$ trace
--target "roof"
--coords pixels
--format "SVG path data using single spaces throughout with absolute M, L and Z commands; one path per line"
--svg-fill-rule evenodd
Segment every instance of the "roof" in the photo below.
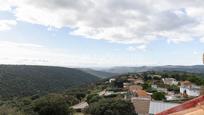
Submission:
M 70 108 L 77 109 L 83 109 L 89 106 L 87 102 L 82 102 L 80 103 L 75 105 Z
M 156 114 L 157 115 L 164 115 L 171 114 L 182 111 L 190 109 L 195 107 L 199 105 L 204 103 L 204 96 L 200 96 L 200 97 L 195 98 L 189 101 L 187 101 L 179 105 L 174 107 L 161 112 Z M 188 114 L 190 115 L 194 115 L 194 114 Z M 198 115 L 196 113 L 195 115 Z M 201 112 L 200 110 L 199 112 Z
M 186 86 L 191 85 L 193 84 L 189 81 L 185 80 L 186 81 L 181 81 L 181 85 L 185 85 Z
M 204 105 L 201 105 L 188 109 L 181 111 L 171 114 L 169 115 L 204 115 Z
M 143 90 L 139 89 L 135 91 L 137 92 L 136 93 L 138 97 L 142 97 L 149 96 L 147 92 Z
M 142 87 L 138 85 L 133 85 L 129 86 L 129 91 L 134 91 L 135 90 L 142 89 Z
M 150 101 L 149 113 L 152 114 L 153 114 L 164 111 L 164 110 L 174 107 L 178 105 L 177 103 L 170 103 L 158 101 Z

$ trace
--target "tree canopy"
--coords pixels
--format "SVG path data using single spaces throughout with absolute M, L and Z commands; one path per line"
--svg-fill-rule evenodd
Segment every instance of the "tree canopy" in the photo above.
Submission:
M 91 103 L 89 107 L 86 112 L 87 114 L 94 115 L 136 115 L 135 110 L 134 112 L 134 107 L 131 102 L 119 99 L 102 99 L 97 102 Z

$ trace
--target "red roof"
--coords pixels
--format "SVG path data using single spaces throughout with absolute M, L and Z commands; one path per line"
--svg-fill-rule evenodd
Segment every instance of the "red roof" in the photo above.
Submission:
M 172 108 L 166 110 L 162 112 L 155 114 L 156 115 L 166 115 L 177 112 L 188 109 L 194 107 L 200 103 L 203 103 L 204 101 L 204 96 L 199 96 L 201 97 L 198 97 L 194 99 L 187 101 L 179 105 Z

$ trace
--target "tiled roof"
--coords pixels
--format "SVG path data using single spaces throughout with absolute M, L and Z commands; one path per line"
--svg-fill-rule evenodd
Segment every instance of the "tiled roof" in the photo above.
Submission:
M 170 114 L 171 115 L 204 115 L 204 105 L 198 105 L 198 106 L 188 109 L 174 113 Z
M 187 110 L 189 109 L 191 111 L 195 109 L 192 109 L 196 107 L 199 105 L 203 105 L 204 101 L 204 96 L 199 96 L 201 97 L 198 97 L 189 101 L 185 102 L 184 103 L 174 107 L 161 112 L 156 114 L 157 115 L 166 115 L 175 113 Z M 190 113 L 189 111 L 189 114 L 186 114 L 187 115 L 202 115 L 204 114 L 195 114 L 193 113 L 191 114 Z M 193 112 L 197 113 L 196 112 L 200 113 L 199 112 L 202 112 L 202 110 L 198 109 L 198 111 L 197 110 L 197 109 Z M 179 113 L 178 115 L 180 115 Z
M 139 89 L 135 91 L 137 92 L 136 93 L 138 97 L 142 97 L 149 96 L 147 92 L 143 90 Z

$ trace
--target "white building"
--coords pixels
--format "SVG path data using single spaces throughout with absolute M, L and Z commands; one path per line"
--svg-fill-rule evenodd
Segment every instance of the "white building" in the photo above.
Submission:
M 113 78 L 111 78 L 110 80 L 109 78 L 109 83 L 115 82 L 117 80 Z
M 188 87 L 184 86 L 180 86 L 180 93 L 184 94 L 185 93 L 189 96 L 199 96 L 200 94 L 200 87 L 198 86 L 194 86 Z
M 188 81 L 183 81 L 182 83 L 181 81 L 180 92 L 182 94 L 187 94 L 189 96 L 199 96 L 200 94 L 201 87 L 199 86 L 197 86 Z
M 171 85 L 177 85 L 178 83 L 178 81 L 176 79 L 172 78 L 163 78 L 162 80 L 164 84 Z

